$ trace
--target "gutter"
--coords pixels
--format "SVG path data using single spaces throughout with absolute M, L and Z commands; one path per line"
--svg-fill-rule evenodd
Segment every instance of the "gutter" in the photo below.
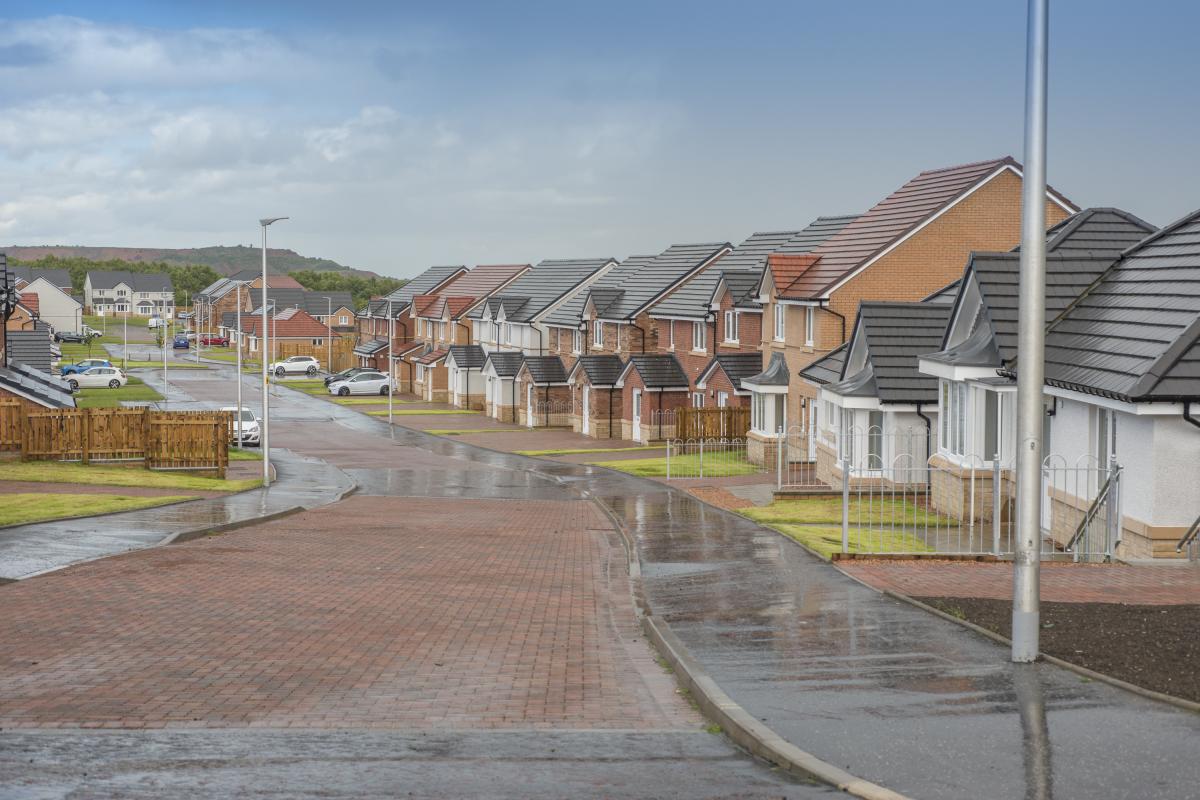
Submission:
M 931 444 L 932 428 L 931 419 L 922 412 L 922 403 L 918 402 L 916 405 L 916 414 L 924 421 L 926 429 L 926 462 L 931 456 Z
M 641 333 L 640 352 L 641 354 L 645 354 L 645 339 L 646 331 L 634 322 L 630 322 L 629 326 L 636 329 Z M 617 346 L 617 351 L 619 352 L 620 347 L 618 339 Z
M 1183 412 L 1182 416 L 1183 420 L 1199 428 L 1200 428 L 1200 419 L 1198 419 L 1190 413 L 1190 407 L 1193 402 L 1200 402 L 1200 399 L 1194 399 L 1192 400 L 1185 400 L 1183 403 Z
M 825 305 L 820 305 L 816 306 L 823 309 L 836 316 L 840 320 L 841 328 L 841 344 L 846 343 L 846 317 L 838 312 L 834 311 L 829 305 L 829 301 L 825 301 Z

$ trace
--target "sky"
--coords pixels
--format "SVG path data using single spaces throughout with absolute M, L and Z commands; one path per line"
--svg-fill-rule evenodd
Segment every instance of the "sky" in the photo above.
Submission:
M 291 216 L 270 229 L 270 244 L 399 277 L 413 276 L 431 264 L 532 263 L 547 258 L 616 257 L 661 250 L 676 242 L 740 241 L 755 231 L 800 228 L 816 216 L 862 212 L 921 170 L 1022 153 L 1025 5 L 1021 0 L 716 2 L 604 2 L 224 2 L 72 2 L 0 0 L 0 244 L 183 247 L 258 243 L 260 216 Z M 1200 115 L 1193 77 L 1200 66 L 1192 38 L 1200 8 L 1184 2 L 1117 3 L 1106 0 L 1054 0 L 1051 12 L 1049 181 L 1080 206 L 1117 205 L 1161 226 L 1200 206 L 1200 164 L 1194 146 Z

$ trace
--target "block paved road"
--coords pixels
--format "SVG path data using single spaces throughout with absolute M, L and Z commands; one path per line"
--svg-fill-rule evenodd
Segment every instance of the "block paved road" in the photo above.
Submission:
M 99 560 L 5 586 L 0 637 L 0 797 L 314 796 L 663 797 L 812 797 L 833 791 L 796 782 L 737 751 L 723 736 L 710 733 L 655 659 L 635 620 L 623 541 L 596 507 L 547 477 L 438 453 L 391 439 L 378 423 L 347 425 L 322 416 L 312 401 L 286 391 L 277 399 L 273 443 L 329 461 L 360 481 L 361 492 L 335 505 L 216 537 Z M 220 370 L 173 377 L 173 406 L 224 402 Z

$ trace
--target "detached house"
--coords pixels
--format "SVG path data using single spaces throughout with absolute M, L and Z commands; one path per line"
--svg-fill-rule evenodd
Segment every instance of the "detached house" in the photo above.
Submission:
M 216 331 L 228 314 L 235 315 L 239 304 L 244 314 L 258 306 L 249 298 L 249 290 L 262 288 L 262 272 L 255 270 L 243 270 L 233 275 L 219 279 L 192 296 L 193 318 L 197 331 Z M 292 276 L 268 272 L 267 285 L 269 290 L 304 290 Z
M 311 355 L 324 365 L 326 354 L 326 339 L 329 335 L 326 327 L 302 309 L 290 308 L 266 316 L 269 332 L 271 352 L 265 356 L 272 361 L 296 355 Z M 264 316 L 260 313 L 242 314 L 242 325 L 241 334 L 238 338 L 242 343 L 247 355 L 256 357 L 261 353 L 262 347 Z
M 451 395 L 446 359 L 453 345 L 471 345 L 472 326 L 467 315 L 490 296 L 502 290 L 530 269 L 529 265 L 480 265 L 444 284 L 437 292 L 414 296 L 409 315 L 415 326 L 413 346 L 402 358 L 410 366 L 413 392 L 430 402 L 447 402 Z M 459 365 L 466 361 L 460 357 Z
M 159 316 L 170 319 L 174 313 L 174 288 L 170 275 L 163 273 L 145 273 L 126 271 L 88 271 L 84 283 L 84 304 L 93 314 L 106 315 L 132 315 L 142 317 Z
M 492 295 L 470 312 L 472 330 L 471 345 L 452 347 L 447 359 L 453 404 L 486 409 L 498 419 L 512 392 L 506 392 L 504 382 L 515 377 L 515 373 L 503 376 L 498 373 L 489 378 L 482 375 L 486 355 L 499 351 L 514 351 L 530 356 L 559 358 L 559 372 L 567 369 L 558 356 L 549 356 L 549 330 L 542 320 L 616 266 L 614 258 L 542 261 L 501 291 Z M 543 374 L 547 370 L 535 368 L 532 374 Z M 493 367 L 493 372 L 506 362 L 502 360 Z
M 442 287 L 467 271 L 466 266 L 435 266 L 426 270 L 386 297 L 372 299 L 356 313 L 358 336 L 354 350 L 359 366 L 376 368 L 387 372 L 388 331 L 392 335 L 392 359 L 398 362 L 401 355 L 413 346 L 415 324 L 410 314 L 413 298 L 419 295 L 435 293 Z M 412 391 L 412 377 L 402 381 L 399 370 L 396 375 L 399 391 Z
M 56 331 L 82 331 L 83 306 L 79 301 L 61 288 L 54 276 L 27 274 L 32 280 L 17 279 L 16 285 L 22 299 L 26 316 L 33 316 Z
M 817 428 L 816 386 L 792 377 L 846 341 L 862 300 L 918 301 L 955 280 L 972 250 L 1012 248 L 1020 239 L 1021 167 L 1012 157 L 923 172 L 805 254 L 774 254 L 769 257 L 757 298 L 763 305 L 763 373 L 741 380 L 754 397 L 749 455 L 755 460 L 771 457 L 774 438 L 780 429 L 798 428 L 808 432 Z M 1047 193 L 1046 225 L 1051 227 L 1077 210 L 1069 201 L 1050 188 Z
M 625 357 L 634 354 L 656 361 L 673 361 L 677 367 L 662 374 L 684 375 L 673 354 L 660 352 L 659 329 L 649 312 L 654 305 L 693 275 L 709 266 L 732 249 L 728 243 L 676 244 L 656 256 L 631 256 L 547 317 L 546 323 L 551 329 L 551 353 L 573 365 L 568 374 L 571 387 L 571 424 L 574 429 L 596 435 L 601 428 L 593 418 L 585 427 L 581 419 L 584 410 L 595 416 L 604 416 L 601 404 L 592 401 L 592 389 L 614 388 L 593 386 L 588 382 L 593 371 L 573 369 L 575 362 L 585 355 L 606 357 L 611 362 L 598 372 L 606 375 L 624 369 Z M 642 399 L 647 387 L 639 386 L 636 372 L 621 388 L 625 396 L 622 406 L 623 431 L 631 437 L 635 418 L 642 425 Z M 687 402 L 688 381 L 684 380 L 682 386 L 668 387 L 672 398 L 659 409 L 659 415 Z M 602 429 L 611 436 L 616 431 L 606 424 Z

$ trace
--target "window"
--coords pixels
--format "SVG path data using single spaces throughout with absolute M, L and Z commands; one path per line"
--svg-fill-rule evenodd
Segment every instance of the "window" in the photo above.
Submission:
M 703 392 L 693 392 L 691 395 L 691 404 L 693 408 L 703 408 L 704 404 L 704 396 Z
M 874 410 L 868 412 L 867 451 L 867 468 L 877 470 L 883 468 L 883 452 L 884 438 L 883 427 L 884 421 L 882 411 Z
M 723 408 L 729 406 L 729 393 L 722 391 L 717 393 L 717 407 Z
M 598 320 L 594 320 L 592 323 L 593 335 L 593 345 L 598 348 L 603 348 L 603 323 Z
M 839 460 L 853 462 L 854 454 L 854 410 L 842 408 L 839 425 L 838 450 Z
M 511 325 L 508 323 L 503 323 L 501 327 L 502 333 L 502 342 L 505 344 L 511 344 L 512 336 Z
M 323 344 L 323 340 L 321 339 L 313 339 L 311 343 L 315 346 L 319 346 Z
M 115 294 L 119 297 L 125 297 L 127 293 L 126 290 L 121 289 L 117 289 Z
M 967 447 L 967 435 L 966 420 L 969 388 L 962 382 L 942 381 L 940 420 L 941 435 L 940 448 L 945 451 L 954 455 L 965 456 Z
M 419 382 L 423 382 L 425 379 L 425 366 L 418 364 L 416 367 L 416 380 Z
M 705 351 L 705 323 L 701 322 L 693 322 L 692 350 L 697 351 Z
M 726 342 L 734 343 L 738 342 L 738 312 L 731 310 L 727 310 L 724 315 L 724 321 L 725 329 L 724 338 Z
M 490 324 L 490 338 L 489 340 L 498 344 L 500 341 L 500 327 L 498 322 L 494 321 Z
M 982 455 L 983 459 L 989 461 L 997 457 L 999 440 L 999 401 L 1000 397 L 996 392 L 984 391 L 985 402 L 984 407 L 984 451 Z
M 814 345 L 815 319 L 816 313 L 816 309 L 812 307 L 806 308 L 805 325 L 805 334 L 806 346 L 810 347 Z
M 344 326 L 348 325 L 348 315 L 340 315 L 339 318 L 339 325 Z
M 753 393 L 751 405 L 752 415 L 751 425 L 752 429 L 761 432 L 765 432 L 765 395 L 758 393 Z
M 424 324 L 423 326 L 424 321 L 422 317 L 417 319 L 416 331 L 418 336 L 423 335 Z
M 572 332 L 572 352 L 577 354 L 582 352 L 582 332 L 577 329 Z
M 785 340 L 786 322 L 786 307 L 777 303 L 774 306 L 774 339 L 781 342 Z
M 445 341 L 445 321 L 438 321 L 437 326 L 437 337 L 439 341 Z

